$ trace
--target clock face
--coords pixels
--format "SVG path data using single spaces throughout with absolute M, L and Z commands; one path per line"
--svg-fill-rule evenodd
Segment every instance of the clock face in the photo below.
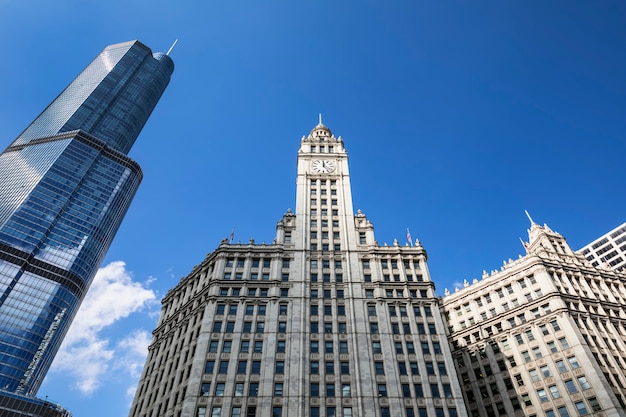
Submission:
M 315 160 L 312 164 L 312 168 L 314 172 L 319 173 L 330 173 L 334 171 L 336 166 L 335 167 L 335 162 L 331 160 Z

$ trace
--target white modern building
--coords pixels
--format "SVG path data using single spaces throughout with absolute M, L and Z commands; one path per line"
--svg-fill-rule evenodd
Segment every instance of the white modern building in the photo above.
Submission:
M 623 270 L 626 265 L 626 222 L 619 226 L 580 249 L 578 252 L 582 254 L 590 261 L 593 266 L 602 268 L 603 267 L 615 270 Z
M 130 413 L 130 417 L 261 417 L 358 417 L 448 417 L 467 416 L 446 333 L 446 326 L 427 266 L 427 254 L 421 244 L 381 246 L 376 242 L 372 224 L 360 210 L 353 210 L 348 160 L 343 140 L 334 136 L 321 122 L 303 139 L 298 150 L 295 212 L 288 209 L 278 223 L 272 244 L 233 243 L 226 239 L 170 291 L 163 300 L 162 310 Z

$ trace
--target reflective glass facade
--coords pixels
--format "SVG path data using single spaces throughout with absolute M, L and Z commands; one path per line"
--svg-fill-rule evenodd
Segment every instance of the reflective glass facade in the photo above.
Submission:
M 33 122 L 0 156 L 0 390 L 31 396 L 35 395 L 90 284 L 126 212 L 142 178 L 142 172 L 138 164 L 126 156 L 166 87 L 174 67 L 170 58 L 162 53 L 154 54 L 138 41 L 108 46 Z

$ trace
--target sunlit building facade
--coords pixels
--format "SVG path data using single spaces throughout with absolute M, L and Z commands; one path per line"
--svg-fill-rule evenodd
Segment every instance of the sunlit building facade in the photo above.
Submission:
M 601 268 L 607 268 L 615 270 L 623 270 L 626 266 L 626 222 L 593 241 L 579 250 L 578 252 L 585 256 L 593 266 Z
M 76 78 L 0 155 L 0 393 L 9 393 L 0 405 L 35 395 L 90 284 L 126 212 L 142 178 L 142 172 L 138 164 L 126 155 L 167 86 L 174 68 L 172 60 L 164 54 L 154 53 L 138 41 L 107 46 Z
M 608 416 L 625 417 L 624 403 L 626 393 L 626 275 L 606 268 L 595 268 L 583 255 L 573 252 L 562 235 L 531 221 L 529 243 L 525 243 L 527 254 L 519 259 L 506 261 L 501 269 L 483 273 L 482 279 L 466 282 L 464 287 L 445 295 L 443 303 L 450 329 L 450 341 L 469 415 L 473 417 L 514 416 L 545 417 Z
M 446 336 L 446 327 L 428 270 L 426 252 L 421 245 L 377 244 L 372 224 L 360 210 L 353 210 L 347 154 L 341 137 L 337 138 L 321 122 L 303 139 L 298 150 L 295 211 L 288 210 L 278 222 L 273 243 L 234 243 L 227 238 L 165 296 L 160 317 L 131 409 L 130 417 L 258 417 L 262 416 L 339 417 L 365 416 L 380 417 L 452 417 L 467 416 Z

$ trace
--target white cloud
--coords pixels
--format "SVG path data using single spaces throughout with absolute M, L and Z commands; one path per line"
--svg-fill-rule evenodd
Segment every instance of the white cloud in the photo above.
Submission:
M 149 332 L 144 330 L 137 330 L 122 340 L 117 345 L 118 351 L 123 352 L 123 357 L 118 361 L 119 367 L 129 371 L 129 372 L 134 379 L 138 379 L 141 375 L 142 367 L 145 361 L 148 348 L 151 341 L 151 336 Z
M 150 341 L 150 334 L 144 330 L 136 330 L 117 342 L 105 338 L 100 334 L 104 329 L 116 324 L 131 314 L 155 303 L 156 295 L 148 286 L 152 279 L 145 283 L 133 281 L 131 274 L 127 271 L 125 262 L 117 261 L 100 268 L 52 365 L 51 372 L 71 374 L 75 382 L 72 387 L 85 395 L 90 395 L 101 386 L 103 377 L 109 372 L 116 371 L 128 373 L 134 378 L 138 378 Z

